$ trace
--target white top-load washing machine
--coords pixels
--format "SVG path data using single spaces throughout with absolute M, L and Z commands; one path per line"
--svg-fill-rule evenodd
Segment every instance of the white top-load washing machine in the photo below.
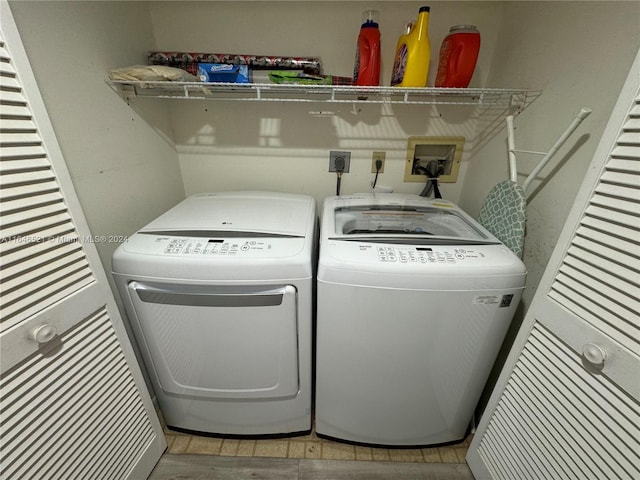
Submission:
M 316 432 L 320 435 L 363 444 L 402 446 L 431 445 L 458 441 L 464 438 L 480 396 L 525 286 L 526 269 L 520 259 L 456 205 L 444 200 L 397 194 L 364 194 L 327 198 L 323 207 L 317 280 Z
M 257 435 L 308 432 L 311 428 L 312 319 L 317 215 L 314 198 L 304 195 L 257 192 L 229 192 L 192 195 L 140 230 L 119 247 L 113 256 L 113 274 L 167 424 L 178 429 L 230 435 Z

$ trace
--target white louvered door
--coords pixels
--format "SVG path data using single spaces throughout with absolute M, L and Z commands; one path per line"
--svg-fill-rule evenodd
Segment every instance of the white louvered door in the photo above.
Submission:
M 0 479 L 145 479 L 166 447 L 164 436 L 118 312 L 80 208 L 8 5 L 2 0 L 0 6 L 0 387 Z
M 491 398 L 466 458 L 477 479 L 560 479 L 635 480 L 640 478 L 640 56 L 639 52 L 568 220 Z

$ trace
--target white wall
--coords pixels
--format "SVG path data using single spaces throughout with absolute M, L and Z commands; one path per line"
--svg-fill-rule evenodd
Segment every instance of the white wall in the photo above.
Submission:
M 146 105 L 143 117 L 127 106 L 105 83 L 108 70 L 115 67 L 145 62 L 144 52 L 155 47 L 155 41 L 147 2 L 38 2 L 20 1 L 10 3 L 12 11 L 83 209 L 93 235 L 110 237 L 130 234 L 184 197 L 184 190 L 174 147 L 147 123 L 153 122 L 166 132 L 170 130 L 166 106 L 159 104 Z M 111 254 L 119 244 L 107 241 L 96 245 L 105 269 L 109 274 Z
M 175 137 L 187 194 L 213 190 L 254 189 L 281 190 L 313 195 L 319 202 L 335 192 L 336 176 L 328 172 L 329 150 L 351 151 L 351 170 L 342 180 L 342 193 L 369 191 L 371 179 L 371 152 L 381 150 L 387 154 L 385 172 L 379 177 L 379 184 L 389 186 L 400 192 L 421 193 L 423 183 L 402 183 L 408 137 L 461 135 L 467 138 L 459 182 L 442 186 L 443 195 L 456 202 L 459 198 L 466 162 L 474 146 L 475 119 L 469 117 L 471 108 L 384 106 L 357 106 L 362 110 L 353 114 L 353 105 L 281 103 L 273 104 L 233 102 L 192 102 L 176 101 L 172 103 Z M 421 3 L 415 2 L 157 2 L 152 11 L 158 46 L 161 50 L 283 55 L 320 57 L 326 74 L 352 76 L 356 43 L 364 8 L 379 9 L 382 41 L 382 83 L 388 85 L 397 38 L 404 23 L 417 15 Z M 503 7 L 501 3 L 483 4 L 479 2 L 431 2 L 430 34 L 434 59 L 450 26 L 459 23 L 475 23 L 483 33 L 483 48 L 472 86 L 484 84 L 492 58 Z M 336 116 L 325 118 L 313 117 L 309 111 L 331 110 Z M 431 64 L 429 85 L 433 85 L 437 65 L 435 59 Z
M 640 2 L 508 2 L 498 36 L 499 41 L 494 52 L 487 83 L 498 88 L 517 85 L 527 88 L 540 88 L 544 93 L 531 106 L 515 119 L 516 149 L 547 151 L 583 106 L 594 110 L 556 155 L 529 189 L 528 219 L 523 259 L 528 269 L 527 285 L 519 308 L 478 410 L 483 409 L 508 350 L 526 313 L 558 238 L 635 55 L 640 47 Z M 477 215 L 491 187 L 509 176 L 505 133 L 497 136 L 470 160 L 460 205 L 473 215 Z M 542 157 L 518 153 L 518 180 L 522 182 Z
M 386 106 L 365 106 L 355 115 L 350 105 L 329 105 L 334 117 L 318 118 L 308 114 L 325 106 L 289 103 L 200 102 L 137 100 L 130 108 L 103 83 L 109 68 L 145 62 L 144 54 L 148 49 L 319 56 L 327 73 L 351 76 L 361 12 L 367 8 L 379 8 L 382 39 L 382 83 L 388 84 L 396 40 L 403 23 L 415 15 L 422 2 L 295 1 L 283 2 L 38 2 L 18 1 L 11 6 L 91 228 L 96 235 L 128 235 L 187 194 L 210 190 L 261 189 L 309 193 L 319 201 L 335 192 L 335 176 L 327 172 L 329 150 L 352 151 L 351 172 L 343 178 L 343 193 L 369 190 L 371 151 L 386 150 L 388 163 L 378 182 L 401 192 L 419 193 L 423 185 L 402 183 L 407 137 L 414 135 L 463 135 L 467 138 L 459 182 L 442 186 L 442 194 L 475 215 L 492 185 L 507 177 L 504 131 L 485 144 L 477 139 L 476 123 L 465 108 Z M 471 86 L 541 88 L 544 94 L 516 119 L 516 139 L 521 148 L 546 149 L 583 104 L 595 110 L 544 173 L 548 180 L 532 186 L 525 257 L 529 275 L 525 306 L 532 296 L 632 60 L 640 44 L 639 2 L 427 2 L 431 7 L 430 33 L 434 60 L 449 26 L 460 23 L 476 23 L 482 34 L 481 54 Z M 523 176 L 533 168 L 536 158 L 520 155 L 519 167 Z M 107 271 L 114 244 L 97 245 Z M 433 83 L 436 62 L 432 60 L 429 85 Z
M 317 119 L 307 113 L 324 107 L 301 104 L 268 104 L 137 100 L 130 108 L 104 82 L 108 69 L 143 62 L 148 49 L 321 56 L 326 73 L 351 76 L 361 10 L 379 8 L 382 39 L 382 83 L 388 84 L 396 39 L 404 22 L 414 16 L 422 2 L 310 2 L 130 2 L 22 1 L 9 2 L 93 235 L 129 235 L 188 194 L 209 190 L 262 189 L 309 193 L 319 201 L 335 192 L 335 176 L 327 172 L 329 150 L 351 150 L 351 172 L 343 178 L 343 192 L 350 193 L 369 189 L 371 151 L 387 151 L 386 167 L 378 182 L 401 192 L 419 193 L 423 185 L 401 183 L 407 138 L 416 135 L 463 135 L 467 138 L 459 182 L 441 187 L 444 195 L 475 215 L 493 184 L 508 177 L 504 131 L 492 138 L 478 140 L 475 120 L 468 120 L 469 111 L 462 108 L 364 107 L 355 115 L 349 106 L 330 105 L 335 117 Z M 476 23 L 483 37 L 478 65 L 471 86 L 542 89 L 544 94 L 516 120 L 516 141 L 521 148 L 547 149 L 582 105 L 594 111 L 542 175 L 544 181 L 533 183 L 524 260 L 530 273 L 521 318 L 533 295 L 640 42 L 640 2 L 515 2 L 426 2 L 431 8 L 432 59 L 451 24 Z M 102 261 L 109 272 L 111 254 L 117 244 L 97 244 Z M 534 167 L 536 158 L 519 156 L 521 179 Z M 432 61 L 429 85 L 433 85 L 436 61 Z
M 524 257 L 529 273 L 523 300 L 526 309 L 529 305 L 573 202 L 630 67 L 640 46 L 640 2 L 508 2 L 487 81 L 497 88 L 516 85 L 543 89 L 543 94 L 534 104 L 515 119 L 516 148 L 538 151 L 547 151 L 583 106 L 591 108 L 593 112 L 583 123 L 529 188 L 528 218 Z M 508 177 L 506 135 L 500 135 L 470 161 L 460 204 L 473 215 L 478 214 L 482 202 L 493 185 Z M 519 181 L 523 181 L 542 157 L 525 154 L 518 154 Z
M 543 95 L 516 119 L 516 141 L 522 149 L 547 150 L 583 105 L 594 111 L 542 174 L 549 181 L 532 183 L 525 260 L 530 273 L 522 313 L 529 304 L 629 67 L 640 44 L 640 2 L 548 2 L 510 1 L 506 2 L 429 2 L 432 55 L 429 85 L 433 85 L 439 47 L 451 24 L 474 23 L 482 33 L 481 53 L 471 87 L 543 89 Z M 492 185 L 509 177 L 504 128 L 486 137 L 468 108 L 448 107 L 365 106 L 355 115 L 351 105 L 261 104 L 174 101 L 171 108 L 180 165 L 187 194 L 211 190 L 254 189 L 280 190 L 311 194 L 319 201 L 335 192 L 335 175 L 327 172 L 329 150 L 352 151 L 351 172 L 343 177 L 342 193 L 368 191 L 372 176 L 370 169 L 372 151 L 387 151 L 387 164 L 378 182 L 399 192 L 420 193 L 423 184 L 402 183 L 408 136 L 418 135 L 463 135 L 467 139 L 459 181 L 441 186 L 443 195 L 476 216 Z M 158 2 L 151 11 L 159 49 L 321 57 L 326 73 L 351 76 L 361 11 L 367 8 L 379 8 L 382 40 L 382 83 L 388 85 L 397 36 L 403 23 L 414 16 L 421 3 L 411 2 Z M 521 181 L 541 157 L 519 154 Z M 316 118 L 309 111 L 322 109 L 337 112 L 333 118 Z

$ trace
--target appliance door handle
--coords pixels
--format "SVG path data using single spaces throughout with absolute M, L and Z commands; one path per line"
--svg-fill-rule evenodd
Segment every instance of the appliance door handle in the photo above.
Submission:
M 282 304 L 284 296 L 292 286 L 273 287 L 266 289 L 262 287 L 227 287 L 180 285 L 154 286 L 137 282 L 132 282 L 129 287 L 134 290 L 142 302 L 158 304 L 188 306 L 211 307 L 258 307 L 277 306 Z

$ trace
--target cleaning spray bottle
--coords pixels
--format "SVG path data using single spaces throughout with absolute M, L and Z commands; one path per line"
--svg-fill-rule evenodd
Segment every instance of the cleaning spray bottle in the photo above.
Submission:
M 374 10 L 368 10 L 363 13 L 363 21 L 358 38 L 354 71 L 354 84 L 361 86 L 378 86 L 380 75 L 380 33 L 378 23 L 378 11 Z
M 420 7 L 417 21 L 407 26 L 407 32 L 399 37 L 397 45 L 392 74 L 391 85 L 401 87 L 426 87 L 430 60 L 430 42 L 428 34 L 428 27 L 430 8 L 429 6 Z

